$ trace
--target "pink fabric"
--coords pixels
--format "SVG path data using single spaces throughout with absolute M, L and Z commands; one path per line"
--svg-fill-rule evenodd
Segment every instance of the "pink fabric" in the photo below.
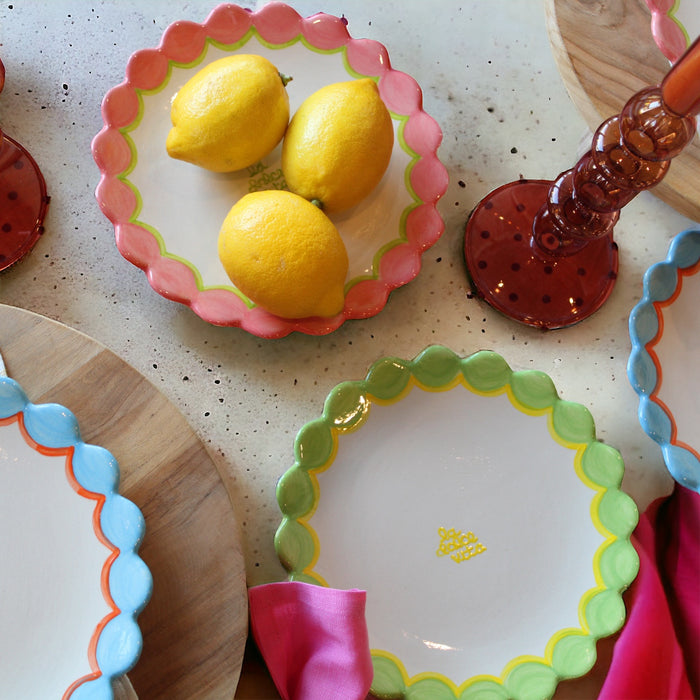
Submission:
M 251 631 L 278 691 L 284 700 L 364 700 L 369 692 L 373 674 L 365 615 L 366 592 L 358 590 L 341 590 L 297 582 L 281 582 L 251 587 L 249 591 Z
M 641 517 L 632 539 L 640 557 L 640 573 L 627 594 L 628 612 L 627 621 L 615 645 L 612 661 L 598 700 L 693 700 L 700 697 L 700 495 L 677 484 L 671 496 L 654 501 Z M 372 682 L 372 667 L 365 617 L 366 592 L 357 590 L 345 591 L 296 582 L 282 582 L 253 587 L 249 591 L 252 634 L 283 700 L 365 700 Z
M 640 573 L 630 589 L 628 618 L 614 649 L 612 662 L 598 700 L 691 700 L 700 697 L 700 495 L 677 484 L 671 496 L 655 501 L 642 516 L 632 539 L 640 556 Z

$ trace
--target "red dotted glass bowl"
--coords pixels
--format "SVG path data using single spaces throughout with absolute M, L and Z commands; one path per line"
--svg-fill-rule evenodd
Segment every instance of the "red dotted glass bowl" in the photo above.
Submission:
M 43 232 L 43 223 L 49 201 L 45 180 L 36 162 L 23 146 L 0 130 L 0 222 L 0 271 L 5 270 L 19 261 L 33 248 Z M 0 93 L 5 82 L 5 68 L 0 60 Z

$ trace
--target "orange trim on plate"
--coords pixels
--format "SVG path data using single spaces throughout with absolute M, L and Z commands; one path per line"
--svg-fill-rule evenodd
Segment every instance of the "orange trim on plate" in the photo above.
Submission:
M 101 570 L 100 583 L 103 596 L 110 610 L 96 626 L 88 646 L 88 661 L 93 672 L 85 675 L 72 683 L 62 696 L 62 700 L 67 700 L 78 687 L 88 681 L 94 680 L 102 675 L 97 659 L 96 649 L 99 638 L 107 624 L 122 612 L 114 602 L 109 589 L 109 574 L 113 563 L 120 554 L 120 550 L 112 544 L 104 534 L 100 524 L 100 519 L 102 508 L 106 500 L 106 495 L 89 491 L 80 485 L 74 474 L 72 460 L 74 453 L 74 446 L 58 448 L 47 447 L 35 441 L 30 435 L 25 425 L 23 412 L 19 412 L 7 418 L 0 418 L 0 426 L 9 425 L 16 422 L 25 441 L 31 448 L 45 456 L 65 456 L 65 472 L 67 480 L 73 490 L 82 497 L 96 501 L 92 516 L 93 529 L 97 538 L 110 552 Z
M 655 308 L 658 321 L 658 330 L 654 337 L 646 343 L 645 348 L 657 371 L 657 380 L 655 388 L 650 395 L 650 399 L 658 405 L 669 419 L 671 426 L 670 444 L 686 449 L 700 460 L 700 455 L 698 451 L 683 442 L 677 440 L 677 425 L 672 413 L 666 403 L 658 397 L 663 383 L 663 373 L 660 361 L 654 348 L 660 341 L 663 334 L 664 324 L 663 310 L 671 305 L 679 296 L 682 289 L 684 277 L 692 275 L 700 270 L 700 260 L 693 265 L 685 268 L 677 268 L 677 284 L 673 293 L 667 300 L 651 302 Z

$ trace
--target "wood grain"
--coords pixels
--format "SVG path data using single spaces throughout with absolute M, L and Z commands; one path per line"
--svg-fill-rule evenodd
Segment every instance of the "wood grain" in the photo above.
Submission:
M 659 84 L 670 68 L 669 63 L 655 44 L 651 32 L 650 13 L 644 0 L 545 0 L 546 25 L 554 56 L 567 91 L 592 132 L 605 120 L 619 113 L 627 101 L 642 88 Z M 665 178 L 650 191 L 686 217 L 700 222 L 700 138 L 696 137 L 673 162 Z
M 248 631 L 248 614 L 245 569 L 237 521 L 224 485 L 208 452 L 178 410 L 148 380 L 106 348 L 85 335 L 49 319 L 21 309 L 0 305 L 0 349 L 10 376 L 19 382 L 33 403 L 60 403 L 76 415 L 83 441 L 107 448 L 118 461 L 121 472 L 121 493 L 141 508 L 146 520 L 146 534 L 140 553 L 154 577 L 153 597 L 138 619 L 144 638 L 143 654 L 128 676 L 141 700 L 233 699 L 239 678 Z

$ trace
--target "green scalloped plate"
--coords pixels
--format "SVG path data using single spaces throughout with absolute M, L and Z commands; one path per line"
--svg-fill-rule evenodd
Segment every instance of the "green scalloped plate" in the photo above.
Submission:
M 560 399 L 550 377 L 539 371 L 513 371 L 500 355 L 485 350 L 464 358 L 437 344 L 410 361 L 388 356 L 373 364 L 364 380 L 339 383 L 327 397 L 322 415 L 301 428 L 294 443 L 295 464 L 280 478 L 276 496 L 284 517 L 275 535 L 275 548 L 291 579 L 342 589 L 359 588 L 367 591 L 366 615 L 374 667 L 373 694 L 381 698 L 452 700 L 551 697 L 561 679 L 584 676 L 596 662 L 596 641 L 621 629 L 626 613 L 621 594 L 636 577 L 640 560 L 629 538 L 639 519 L 634 501 L 619 489 L 625 468 L 619 451 L 596 440 L 594 421 L 585 406 Z

